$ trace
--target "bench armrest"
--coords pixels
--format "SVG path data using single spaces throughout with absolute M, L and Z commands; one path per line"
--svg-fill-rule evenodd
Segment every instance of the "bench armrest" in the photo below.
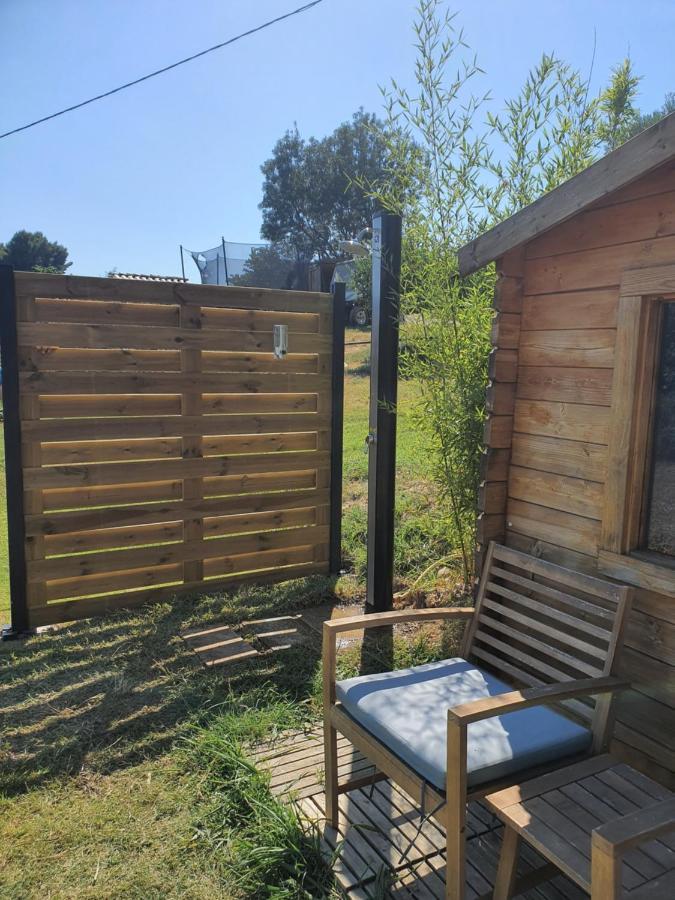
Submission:
M 621 854 L 644 842 L 653 840 L 671 831 L 675 831 L 675 795 L 645 808 L 623 816 L 594 829 L 592 836 L 592 846 L 614 855 Z
M 347 631 L 394 625 L 409 622 L 418 622 L 448 619 L 470 619 L 474 613 L 474 607 L 442 607 L 444 608 L 415 609 L 369 614 L 327 621 L 323 622 L 323 633 L 325 637 Z
M 658 838 L 675 829 L 675 794 L 650 806 L 611 821 L 593 830 L 591 841 L 591 900 L 613 900 L 622 896 L 621 878 L 623 854 L 644 842 Z M 672 869 L 630 894 L 654 899 L 673 895 L 674 880 Z
M 449 724 L 465 726 L 473 722 L 538 705 L 561 701 L 577 697 L 608 693 L 630 688 L 630 682 L 611 676 L 603 676 L 595 678 L 582 679 L 525 689 L 521 691 L 513 691 L 474 701 L 448 709 L 448 718 Z

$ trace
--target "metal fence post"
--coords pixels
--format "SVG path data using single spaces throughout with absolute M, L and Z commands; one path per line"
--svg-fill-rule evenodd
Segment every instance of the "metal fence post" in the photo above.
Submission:
M 223 252 L 225 286 L 229 285 L 229 278 L 227 262 L 227 257 L 226 244 L 224 239 L 221 235 L 221 241 Z
M 329 570 L 331 574 L 338 575 L 341 569 L 342 559 L 342 511 L 343 489 L 343 438 L 344 392 L 345 324 L 346 315 L 345 304 L 345 283 L 334 283 L 332 288 L 333 302 L 332 390 L 331 431 L 331 456 Z
M 18 351 L 14 271 L 12 266 L 0 265 L 0 350 L 2 358 L 2 380 L 7 511 L 11 616 L 11 626 L 2 630 L 2 639 L 10 639 L 24 636 L 29 630 L 25 543 L 25 531 L 21 428 L 19 401 Z
M 373 215 L 372 262 L 372 303 L 371 380 L 369 430 L 367 573 L 367 604 L 376 612 L 391 610 L 393 601 L 394 535 L 397 388 L 398 376 L 399 315 L 402 219 L 399 215 L 380 212 Z

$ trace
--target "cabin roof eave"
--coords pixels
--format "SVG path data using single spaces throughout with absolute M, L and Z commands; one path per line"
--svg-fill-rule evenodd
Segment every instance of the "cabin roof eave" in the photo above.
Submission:
M 572 217 L 593 203 L 647 174 L 675 157 L 675 112 L 673 112 L 567 181 L 557 187 L 458 250 L 459 271 L 462 276 L 471 274 L 504 254 Z

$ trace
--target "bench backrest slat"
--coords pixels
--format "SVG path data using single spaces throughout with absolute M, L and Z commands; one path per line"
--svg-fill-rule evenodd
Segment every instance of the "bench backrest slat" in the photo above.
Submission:
M 468 659 L 472 657 L 515 686 L 533 686 L 611 674 L 614 668 L 632 595 L 631 588 L 579 573 L 492 542 L 486 555 L 473 619 L 465 635 L 462 655 Z M 604 696 L 587 702 L 569 701 L 565 704 L 569 711 L 591 723 L 594 733 L 603 735 L 608 723 L 610 699 Z

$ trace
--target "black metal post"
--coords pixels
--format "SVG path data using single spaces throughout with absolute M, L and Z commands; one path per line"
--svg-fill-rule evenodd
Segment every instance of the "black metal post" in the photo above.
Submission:
M 25 636 L 29 631 L 27 596 L 23 475 L 21 451 L 22 442 L 19 397 L 18 351 L 14 273 L 12 266 L 0 265 L 0 350 L 2 357 L 2 378 L 5 460 L 10 589 L 11 626 L 2 630 L 2 640 Z
M 227 263 L 227 257 L 226 248 L 225 244 L 224 237 L 221 236 L 221 241 L 223 250 L 224 266 L 225 285 L 229 285 L 229 279 Z
M 392 609 L 393 593 L 396 430 L 396 415 L 398 367 L 399 317 L 402 222 L 399 215 L 378 213 L 373 216 L 372 257 L 372 304 L 371 379 L 369 429 L 367 575 L 367 603 L 375 613 Z
M 344 395 L 345 320 L 345 283 L 335 283 L 332 288 L 333 300 L 332 388 L 331 446 L 330 517 L 329 568 L 331 574 L 336 575 L 340 572 L 342 560 L 341 553 L 342 531 L 343 441 Z
M 184 258 L 183 247 L 181 244 L 180 246 L 181 266 L 183 279 L 185 279 L 185 271 Z

